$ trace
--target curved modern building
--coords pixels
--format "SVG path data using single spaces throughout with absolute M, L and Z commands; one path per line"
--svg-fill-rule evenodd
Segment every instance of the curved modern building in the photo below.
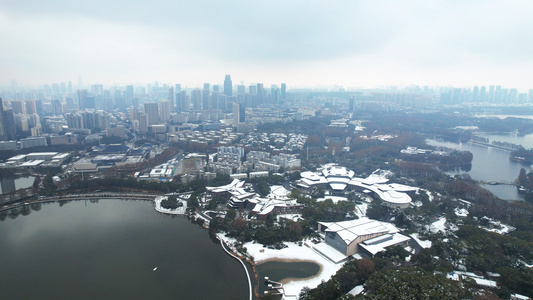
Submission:
M 334 165 L 327 165 L 319 172 L 301 172 L 301 178 L 297 183 L 297 187 L 307 190 L 317 187 L 330 191 L 334 194 L 344 194 L 351 190 L 354 190 L 368 194 L 379 199 L 385 204 L 390 207 L 407 208 L 410 204 L 412 200 L 408 193 L 416 192 L 419 188 L 398 184 L 388 184 L 389 179 L 386 176 L 387 173 L 380 170 L 377 170 L 366 178 L 359 178 L 354 176 L 354 172 L 342 166 Z

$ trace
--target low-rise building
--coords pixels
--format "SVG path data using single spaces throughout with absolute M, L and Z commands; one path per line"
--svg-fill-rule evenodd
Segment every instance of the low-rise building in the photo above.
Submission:
M 372 257 L 377 253 L 383 251 L 388 247 L 395 245 L 399 245 L 406 246 L 410 238 L 406 236 L 399 234 L 399 230 L 392 224 L 363 217 L 359 219 L 339 222 L 319 222 L 318 231 L 324 234 L 326 243 L 347 256 L 353 255 L 359 251 L 363 254 Z

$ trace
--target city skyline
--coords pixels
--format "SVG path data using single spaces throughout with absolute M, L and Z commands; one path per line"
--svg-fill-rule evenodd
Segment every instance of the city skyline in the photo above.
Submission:
M 223 74 L 231 74 L 234 86 L 240 84 L 242 78 L 252 78 L 268 84 L 286 82 L 293 88 L 317 87 L 372 88 L 383 86 L 479 86 L 500 85 L 525 90 L 531 87 L 529 80 L 533 72 L 533 59 L 529 54 L 533 48 L 533 3 L 526 1 L 470 1 L 466 3 L 435 1 L 400 2 L 396 1 L 319 3 L 298 1 L 287 3 L 205 2 L 198 3 L 134 2 L 126 4 L 116 1 L 75 3 L 57 0 L 45 4 L 22 1 L 0 4 L 0 35 L 6 43 L 2 45 L 0 86 L 10 86 L 13 80 L 20 85 L 34 86 L 71 81 L 76 84 L 79 76 L 87 83 L 100 83 L 106 85 L 148 82 L 177 82 L 190 86 L 201 86 L 206 82 L 220 84 Z

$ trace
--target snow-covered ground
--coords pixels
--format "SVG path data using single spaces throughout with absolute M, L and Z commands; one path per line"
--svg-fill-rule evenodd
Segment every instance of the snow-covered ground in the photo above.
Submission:
M 442 217 L 437 220 L 437 221 L 433 223 L 429 226 L 429 230 L 433 233 L 443 232 L 444 234 L 446 231 L 445 225 L 446 221 L 446 217 Z
M 257 264 L 271 260 L 288 261 L 294 260 L 295 261 L 311 261 L 321 265 L 321 270 L 317 276 L 309 279 L 290 281 L 284 285 L 286 295 L 299 295 L 302 288 L 306 286 L 312 288 L 318 286 L 321 282 L 323 280 L 327 281 L 332 276 L 342 267 L 343 263 L 336 264 L 328 260 L 310 248 L 305 245 L 300 246 L 296 243 L 287 242 L 288 247 L 280 250 L 270 249 L 264 247 L 260 244 L 254 243 L 247 243 L 243 246 L 247 248 L 247 252 L 253 257 L 256 264 Z M 311 245 L 311 241 L 305 241 L 304 243 Z
M 509 225 L 504 224 L 498 221 L 494 221 L 493 219 L 487 217 L 483 217 L 483 219 L 485 219 L 489 221 L 490 226 L 487 227 L 483 226 L 478 226 L 481 228 L 488 231 L 493 232 L 500 234 L 506 234 L 514 230 L 515 230 L 515 228 Z
M 420 189 L 415 193 L 419 194 L 421 192 L 425 192 L 427 194 L 428 198 L 428 199 L 431 203 L 434 199 L 434 195 L 429 191 L 424 189 Z
M 432 242 L 431 241 L 423 240 L 419 239 L 419 235 L 418 233 L 414 233 L 410 235 L 422 248 L 430 248 L 432 246 Z
M 166 196 L 162 196 L 160 197 L 156 197 L 154 200 L 154 206 L 156 211 L 167 214 L 172 214 L 176 215 L 181 214 L 185 214 L 187 207 L 187 202 L 178 198 L 179 199 L 177 200 L 182 202 L 183 206 L 179 207 L 175 210 L 171 210 L 167 209 L 161 207 L 161 201 L 162 201 L 168 198 Z
M 359 217 L 365 217 L 366 215 L 367 210 L 368 206 L 368 203 L 364 202 L 355 206 L 355 214 Z
M 284 214 L 280 215 L 276 215 L 277 221 L 279 222 L 281 218 L 293 221 L 295 221 L 295 222 L 302 218 L 301 214 Z
M 454 211 L 457 216 L 463 217 L 467 217 L 469 213 L 468 210 L 467 210 L 463 208 L 456 208 Z

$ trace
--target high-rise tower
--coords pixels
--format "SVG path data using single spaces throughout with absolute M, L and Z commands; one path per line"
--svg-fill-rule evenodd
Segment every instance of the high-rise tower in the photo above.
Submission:
M 234 102 L 233 105 L 233 125 L 236 126 L 240 123 L 246 122 L 245 121 L 245 108 L 243 104 L 236 102 Z
M 87 102 L 87 98 L 88 94 L 86 89 L 82 89 L 77 91 L 78 101 L 78 109 L 82 111 L 84 111 L 86 108 Z
M 228 73 L 225 77 L 224 84 L 224 94 L 227 96 L 232 96 L 232 82 L 229 74 Z
M 158 103 L 152 103 L 154 102 L 150 103 L 144 103 L 144 113 L 147 115 L 148 119 L 148 125 L 158 124 L 159 120 L 159 107 Z
M 193 109 L 196 110 L 201 110 L 202 108 L 202 102 L 201 91 L 200 89 L 196 89 L 191 92 L 191 98 L 193 105 Z

